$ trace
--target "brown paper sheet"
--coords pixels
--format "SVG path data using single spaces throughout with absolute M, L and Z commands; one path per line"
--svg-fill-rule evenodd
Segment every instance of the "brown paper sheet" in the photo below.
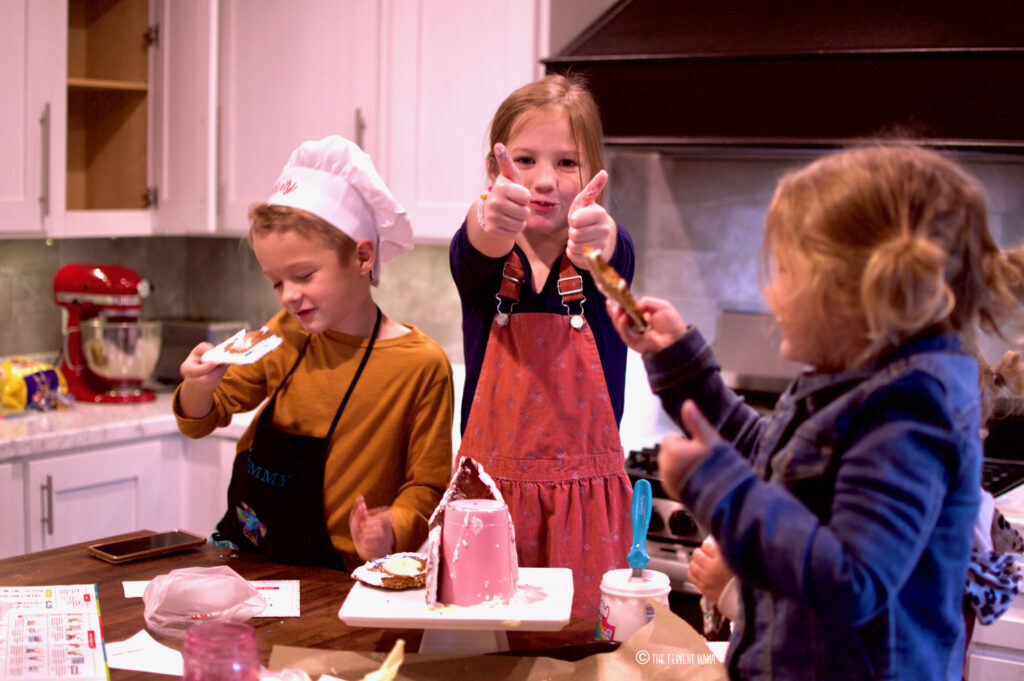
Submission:
M 432 655 L 407 653 L 395 681 L 449 681 L 453 679 L 472 679 L 476 681 L 567 681 L 581 678 L 602 681 L 660 681 L 669 679 L 691 681 L 723 681 L 728 678 L 724 668 L 716 659 L 699 633 L 668 609 L 652 601 L 655 611 L 655 618 L 612 652 L 593 655 L 577 662 L 569 662 L 546 657 L 529 657 L 506 655 Z M 323 674 L 354 681 L 380 668 L 387 653 L 332 651 L 282 646 L 274 646 L 268 666 L 275 673 L 288 668 L 303 670 L 315 681 Z

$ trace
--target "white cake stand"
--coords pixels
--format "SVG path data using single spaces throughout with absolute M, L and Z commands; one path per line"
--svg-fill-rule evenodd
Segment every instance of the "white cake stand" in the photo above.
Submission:
M 419 653 L 476 654 L 509 650 L 506 631 L 559 631 L 570 621 L 573 592 L 572 571 L 568 568 L 525 568 L 519 567 L 516 592 L 508 604 L 484 604 L 465 607 L 445 605 L 427 607 L 424 588 L 396 591 L 371 587 L 358 582 L 353 586 L 338 612 L 339 619 L 351 626 L 424 630 Z

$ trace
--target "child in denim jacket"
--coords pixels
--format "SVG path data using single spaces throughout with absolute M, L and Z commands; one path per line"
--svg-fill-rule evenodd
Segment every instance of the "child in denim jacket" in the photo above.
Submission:
M 681 500 L 715 539 L 726 564 L 740 579 L 740 611 L 726 661 L 731 679 L 960 679 L 965 635 L 961 606 L 975 520 L 979 514 L 982 408 L 975 334 L 978 329 L 999 334 L 1004 324 L 1021 317 L 1024 298 L 1024 249 L 1001 252 L 988 231 L 986 205 L 979 185 L 954 163 L 923 149 L 904 145 L 858 149 L 832 154 L 786 176 L 780 182 L 767 215 L 763 257 L 769 281 L 764 293 L 782 329 L 781 355 L 810 367 L 784 393 L 771 416 L 762 418 L 726 387 L 708 343 L 668 302 L 647 297 L 638 301 L 652 329 L 638 334 L 613 302 L 608 308 L 625 343 L 643 354 L 651 387 L 689 437 L 667 436 L 659 449 L 659 470 L 665 491 Z M 1020 366 L 1010 355 L 1000 367 L 1010 374 L 995 379 L 1018 386 Z

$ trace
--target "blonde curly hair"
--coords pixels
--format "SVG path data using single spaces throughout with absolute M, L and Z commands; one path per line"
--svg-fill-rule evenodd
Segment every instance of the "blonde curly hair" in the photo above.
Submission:
M 923 332 L 937 330 L 957 333 L 982 364 L 981 387 L 988 412 L 997 395 L 1024 392 L 1024 366 L 1018 353 L 1010 351 L 996 367 L 985 366 L 977 350 L 977 330 L 1007 338 L 1004 329 L 1024 322 L 1024 248 L 1001 250 L 989 232 L 987 202 L 981 184 L 957 164 L 935 152 L 905 143 L 858 148 L 831 154 L 784 176 L 779 182 L 767 216 L 762 255 L 762 276 L 770 278 L 777 267 L 793 265 L 803 274 L 803 289 L 813 303 L 815 318 L 848 328 L 847 347 L 832 348 L 837 355 L 852 349 L 858 353 L 856 363 L 867 363 Z

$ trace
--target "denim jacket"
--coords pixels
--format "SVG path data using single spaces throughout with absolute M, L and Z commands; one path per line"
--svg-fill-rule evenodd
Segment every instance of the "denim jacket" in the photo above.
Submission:
M 961 679 L 965 640 L 961 601 L 975 519 L 979 510 L 981 456 L 978 365 L 953 336 L 933 335 L 916 340 L 869 368 L 832 374 L 804 373 L 787 389 L 770 417 L 761 417 L 723 384 L 717 362 L 700 333 L 693 329 L 673 345 L 645 358 L 650 384 L 670 416 L 679 424 L 681 402 L 692 397 L 724 438 L 688 475 L 676 492 L 700 523 L 713 534 L 728 565 L 741 580 L 742 615 L 734 630 L 726 662 L 731 679 Z

